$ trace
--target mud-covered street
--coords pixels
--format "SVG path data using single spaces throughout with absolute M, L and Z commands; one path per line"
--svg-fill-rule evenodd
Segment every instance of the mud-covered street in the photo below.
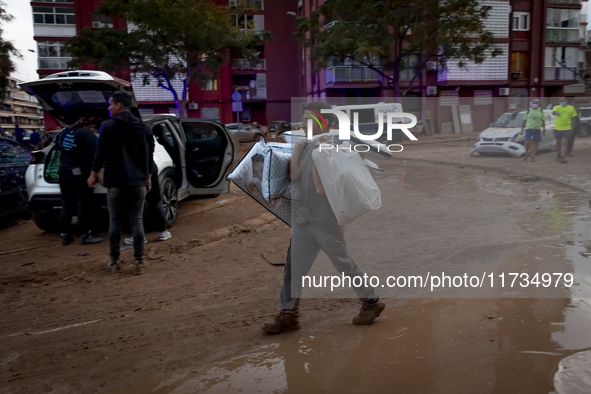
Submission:
M 182 201 L 172 240 L 158 243 L 156 233 L 147 234 L 147 271 L 139 277 L 131 274 L 132 249 L 122 251 L 123 269 L 120 274 L 106 273 L 107 244 L 61 246 L 58 235 L 43 233 L 29 220 L 0 229 L 0 377 L 2 393 L 217 393 L 236 392 L 513 393 L 548 393 L 570 385 L 571 380 L 554 378 L 562 359 L 591 349 L 591 261 L 584 255 L 591 239 L 588 168 L 591 161 L 589 138 L 577 139 L 574 157 L 565 165 L 554 162 L 554 154 L 542 153 L 536 163 L 503 157 L 469 158 L 470 139 L 448 142 L 432 138 L 432 143 L 410 144 L 395 159 L 375 161 L 385 171 L 373 174 L 382 192 L 382 207 L 360 219 L 345 233 L 352 255 L 369 275 L 423 275 L 423 271 L 476 274 L 489 273 L 572 273 L 574 286 L 455 289 L 430 293 L 405 288 L 379 289 L 387 308 L 372 326 L 353 326 L 350 321 L 360 307 L 352 291 L 339 292 L 338 298 L 308 298 L 301 301 L 301 330 L 276 336 L 264 335 L 259 326 L 275 314 L 291 229 L 234 186 L 228 195 Z M 321 258 L 311 273 L 332 275 L 335 271 Z M 306 297 L 323 297 L 327 295 L 314 289 Z M 577 375 L 584 378 L 588 371 L 582 368 Z

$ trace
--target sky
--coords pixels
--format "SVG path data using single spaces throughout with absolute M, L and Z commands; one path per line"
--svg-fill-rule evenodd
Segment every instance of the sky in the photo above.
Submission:
M 22 55 L 24 59 L 13 59 L 17 66 L 17 71 L 11 75 L 19 80 L 31 80 L 38 79 L 37 71 L 37 56 L 36 52 L 37 48 L 33 36 L 32 11 L 29 0 L 3 0 L 7 6 L 7 12 L 15 17 L 13 21 L 2 25 L 4 39 L 12 42 Z M 29 52 L 29 49 L 35 50 L 35 53 Z
M 4 39 L 12 41 L 23 57 L 23 59 L 14 59 L 18 69 L 13 73 L 13 77 L 23 80 L 31 80 L 39 78 L 36 72 L 37 68 L 37 63 L 36 44 L 33 37 L 32 11 L 29 0 L 0 0 L 5 2 L 7 6 L 7 12 L 15 17 L 13 21 L 2 26 L 3 29 Z M 591 29 L 591 11 L 587 16 L 588 24 L 587 29 Z M 34 50 L 35 53 L 29 52 L 29 49 Z

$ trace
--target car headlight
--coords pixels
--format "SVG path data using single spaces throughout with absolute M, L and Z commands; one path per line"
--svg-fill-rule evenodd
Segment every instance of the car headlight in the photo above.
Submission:
M 517 133 L 509 140 L 513 142 L 514 141 L 518 138 L 519 134 L 520 133 Z

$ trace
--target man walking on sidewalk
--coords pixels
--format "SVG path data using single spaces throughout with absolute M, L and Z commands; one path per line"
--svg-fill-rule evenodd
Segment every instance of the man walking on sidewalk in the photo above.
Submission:
M 573 131 L 572 128 L 572 119 L 578 115 L 574 107 L 567 104 L 566 98 L 562 97 L 559 101 L 559 105 L 553 108 L 553 113 L 556 117 L 555 122 L 554 132 L 556 140 L 557 157 L 556 160 L 562 163 L 567 163 L 566 156 L 569 137 Z
M 141 274 L 144 267 L 144 244 L 143 207 L 146 194 L 151 187 L 150 175 L 152 171 L 154 146 L 154 139 L 151 129 L 140 120 L 132 115 L 129 111 L 131 107 L 131 98 L 126 92 L 116 92 L 109 98 L 109 110 L 111 118 L 102 124 L 96 153 L 93 166 L 93 171 L 88 179 L 89 187 L 95 187 L 99 171 L 104 165 L 105 169 L 104 178 L 104 185 L 108 190 L 108 206 L 110 217 L 109 235 L 110 249 L 110 259 L 106 267 L 111 270 L 120 270 L 120 245 L 122 224 L 125 217 L 129 217 L 131 221 L 132 234 L 134 239 L 134 268 L 136 274 Z

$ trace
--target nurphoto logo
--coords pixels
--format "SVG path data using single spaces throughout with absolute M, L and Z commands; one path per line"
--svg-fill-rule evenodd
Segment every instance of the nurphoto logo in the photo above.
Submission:
M 410 113 L 398 112 L 388 112 L 386 115 L 386 122 L 384 122 L 384 113 L 379 111 L 377 125 L 377 131 L 372 134 L 364 134 L 359 131 L 359 115 L 356 111 L 353 115 L 353 133 L 356 138 L 363 141 L 371 141 L 375 142 L 383 135 L 384 129 L 384 123 L 386 123 L 387 140 L 391 142 L 393 130 L 399 129 L 411 140 L 418 140 L 409 130 L 417 124 L 417 120 L 416 116 Z M 320 126 L 324 125 L 328 130 L 327 122 L 321 114 L 333 114 L 337 117 L 339 125 L 339 131 L 338 138 L 342 141 L 347 141 L 351 140 L 351 122 L 348 115 L 343 111 L 335 109 L 320 109 L 321 113 L 309 108 L 305 109 L 313 113 L 309 114 Z M 307 140 L 313 140 L 313 123 L 312 119 L 308 119 L 307 128 Z M 400 144 L 393 144 L 386 147 L 389 152 L 401 152 L 403 148 Z M 369 145 L 363 144 L 356 144 L 353 148 L 357 151 L 366 151 L 370 149 Z M 333 145 L 323 144 L 325 149 L 332 149 Z M 410 123 L 403 123 L 404 118 L 411 119 Z M 398 150 L 392 150 L 391 147 L 396 147 Z M 364 145 L 368 146 L 365 149 Z M 378 145 L 379 150 L 381 145 Z

